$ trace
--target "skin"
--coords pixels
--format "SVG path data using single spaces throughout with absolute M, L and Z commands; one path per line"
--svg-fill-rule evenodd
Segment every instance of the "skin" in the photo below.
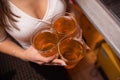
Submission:
M 50 57 L 46 58 L 40 55 L 41 54 L 32 47 L 34 46 L 31 46 L 27 49 L 25 50 L 18 45 L 16 43 L 9 39 L 7 39 L 2 42 L 0 42 L 0 51 L 12 56 L 19 58 L 26 61 L 30 61 L 41 65 L 42 64 L 47 63 L 51 61 L 52 61 L 51 65 L 57 65 L 55 64 L 60 65 L 64 65 L 64 66 L 66 65 L 64 61 L 60 59 L 55 59 L 55 56 Z M 31 16 L 36 18 L 41 19 L 43 18 L 47 9 L 47 6 L 48 0 L 28 0 L 30 1 L 26 0 L 10 0 L 11 2 L 26 13 Z

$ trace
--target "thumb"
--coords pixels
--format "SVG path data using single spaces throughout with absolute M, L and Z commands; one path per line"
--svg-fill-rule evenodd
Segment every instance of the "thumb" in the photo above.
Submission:
M 54 59 L 52 63 L 56 65 L 60 65 L 65 66 L 67 65 L 63 60 L 59 59 Z

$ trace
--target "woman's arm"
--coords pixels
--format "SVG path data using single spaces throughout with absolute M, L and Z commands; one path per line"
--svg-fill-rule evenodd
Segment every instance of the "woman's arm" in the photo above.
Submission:
M 9 55 L 19 58 L 23 60 L 25 60 L 25 55 L 22 53 L 24 53 L 24 49 L 23 49 L 10 39 L 8 38 L 4 40 L 5 41 L 0 42 L 0 52 L 2 52 Z
M 0 51 L 6 54 L 19 58 L 26 61 L 31 61 L 36 63 L 41 64 L 45 62 L 47 63 L 48 62 L 54 58 L 54 56 L 47 58 L 42 57 L 40 54 L 41 53 L 37 53 L 39 52 L 35 50 L 32 46 L 26 50 L 25 50 L 18 45 L 10 39 L 7 38 L 7 39 L 1 42 L 0 43 Z
M 25 59 L 24 58 L 23 54 L 22 54 L 24 50 L 16 44 L 9 38 L 8 37 L 6 32 L 4 28 L 0 26 L 0 52 L 6 53 L 6 54 L 17 57 L 21 59 Z M 17 54 L 17 55 L 16 56 L 16 54 Z
M 46 57 L 41 56 L 39 52 L 31 46 L 26 50 L 25 50 L 22 48 L 17 44 L 11 40 L 9 39 L 7 39 L 1 42 L 0 43 L 0 52 L 2 52 L 9 55 L 19 58 L 26 61 L 30 61 L 38 64 L 44 64 L 50 62 L 52 59 L 53 61 L 51 65 L 57 65 L 55 64 L 62 65 L 66 65 L 64 61 L 58 59 L 54 59 L 55 57 L 55 56 L 44 58 Z

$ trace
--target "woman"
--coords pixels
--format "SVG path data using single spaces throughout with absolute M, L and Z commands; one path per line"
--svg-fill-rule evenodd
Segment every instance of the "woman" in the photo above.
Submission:
M 28 61 L 35 63 L 36 63 L 39 65 L 49 62 L 52 60 L 53 60 L 52 65 L 56 64 L 56 63 L 63 66 L 67 65 L 65 63 L 65 62 L 59 59 L 54 59 L 55 56 L 50 57 L 46 58 L 40 55 L 33 47 L 30 43 L 30 38 L 32 34 L 33 36 L 33 32 L 40 28 L 41 25 L 43 21 L 45 22 L 49 22 L 53 16 L 59 13 L 61 13 L 65 12 L 66 5 L 65 7 L 64 1 L 60 0 L 24 0 L 0 0 L 0 52 L 2 52 L 15 57 L 19 58 L 23 60 Z M 16 42 L 15 42 L 9 38 L 8 37 L 9 34 Z

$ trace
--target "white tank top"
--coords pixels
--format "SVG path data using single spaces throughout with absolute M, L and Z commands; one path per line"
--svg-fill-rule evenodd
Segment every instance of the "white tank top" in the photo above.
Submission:
M 12 29 L 11 27 L 12 31 L 6 29 L 7 32 L 16 40 L 17 40 L 20 45 L 25 49 L 26 49 L 31 45 L 30 43 L 30 39 L 34 32 L 35 31 L 40 28 L 42 23 L 41 22 L 41 21 L 45 21 L 47 22 L 55 15 L 59 13 L 61 13 L 65 12 L 65 6 L 63 1 L 61 0 L 48 0 L 48 4 L 46 12 L 43 18 L 44 19 L 38 19 L 31 16 L 27 14 L 20 9 L 12 3 L 10 1 L 10 6 L 13 13 L 19 16 L 20 16 L 20 18 L 16 18 L 15 16 L 15 18 L 18 22 L 17 21 L 16 25 L 20 30 L 20 31 L 13 28 Z

